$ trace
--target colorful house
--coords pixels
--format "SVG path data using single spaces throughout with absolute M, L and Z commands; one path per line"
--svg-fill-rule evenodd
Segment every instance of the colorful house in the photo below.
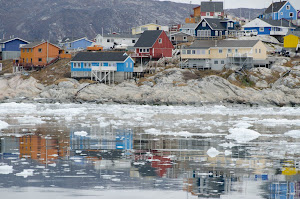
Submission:
M 71 77 L 76 78 L 88 78 L 95 79 L 96 81 L 112 83 L 115 82 L 120 82 L 133 77 L 134 62 L 130 56 L 123 52 L 79 52 L 71 61 Z
M 72 41 L 67 41 L 63 43 L 60 43 L 59 46 L 63 48 L 63 49 L 77 51 L 88 49 L 86 48 L 90 46 L 93 44 L 93 41 L 89 40 L 85 37 L 82 37 L 84 38 L 80 38 Z
M 194 14 L 191 15 L 190 18 L 186 18 L 185 21 L 185 23 L 198 23 L 200 21 L 201 17 L 201 6 L 198 6 L 194 8 L 193 9 Z
M 187 23 L 183 25 L 182 25 L 180 29 L 181 32 L 194 36 L 195 36 L 195 30 L 198 25 L 199 24 L 193 23 Z
M 166 32 L 170 31 L 169 30 L 169 27 L 168 26 L 164 26 L 152 23 L 148 24 L 147 24 L 140 26 L 132 28 L 132 35 L 142 34 L 144 31 L 151 30 L 162 30 Z
M 189 43 L 194 41 L 194 37 L 191 35 L 181 32 L 175 32 L 177 33 L 173 33 L 169 35 L 169 37 L 171 41 L 174 46 L 185 43 Z
M 284 48 L 290 48 L 295 49 L 297 50 L 300 46 L 300 32 L 298 31 L 292 31 L 294 32 L 289 32 L 284 38 Z
M 233 35 L 236 33 L 236 28 L 233 21 L 231 20 L 222 19 L 210 18 L 206 18 L 202 19 L 195 29 L 195 33 L 196 37 L 220 37 L 224 36 Z
M 132 56 L 137 59 L 136 60 L 137 62 L 141 61 L 140 63 L 144 62 L 142 61 L 158 60 L 163 57 L 171 58 L 172 56 L 172 50 L 175 48 L 165 32 L 161 30 L 154 30 L 152 31 L 146 31 L 142 34 L 140 38 L 134 47 L 135 49 L 135 54 Z
M 225 68 L 240 67 L 251 68 L 255 66 L 266 66 L 268 63 L 267 49 L 265 45 L 261 41 L 257 40 L 214 40 L 216 41 L 208 40 L 196 40 L 192 45 L 181 50 L 181 57 L 182 61 L 181 66 L 183 68 L 192 68 L 201 70 L 208 69 L 217 70 L 221 70 Z
M 29 43 L 29 42 L 26 41 L 22 39 L 18 38 L 12 38 L 14 39 L 1 40 L 0 43 L 0 60 L 15 59 L 20 57 L 21 52 L 20 47 Z
M 71 55 L 66 51 L 62 50 L 57 46 L 49 42 L 45 41 L 40 41 L 42 42 L 33 42 L 29 44 L 25 45 L 21 47 L 21 54 L 19 63 L 24 66 L 37 66 L 42 67 L 47 65 L 51 63 L 59 58 L 71 58 Z
M 295 26 L 291 23 L 288 21 L 284 19 L 279 20 L 265 19 L 261 18 L 257 18 L 255 19 L 243 26 L 243 29 L 246 30 L 254 30 L 258 32 L 258 35 L 262 35 L 281 36 L 285 36 L 288 32 L 288 31 L 296 29 L 295 28 Z
M 220 18 L 224 17 L 224 13 L 223 2 L 217 1 L 202 1 L 201 4 L 201 19 L 206 18 Z
M 297 18 L 297 11 L 289 1 L 281 1 L 279 2 L 275 2 L 270 5 L 265 11 L 265 12 L 262 17 L 265 19 L 272 20 L 278 20 L 282 19 L 291 20 L 296 20 Z

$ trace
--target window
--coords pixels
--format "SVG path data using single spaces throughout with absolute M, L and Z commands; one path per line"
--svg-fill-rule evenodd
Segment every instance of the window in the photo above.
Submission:
M 26 63 L 28 63 L 28 58 L 26 58 Z
M 290 10 L 290 5 L 287 5 L 286 8 L 288 10 Z
M 225 61 L 223 60 L 222 59 L 221 64 L 225 64 Z
M 223 51 L 222 49 L 219 49 L 219 52 L 220 54 L 224 52 Z
M 38 58 L 38 61 L 41 62 L 42 62 L 42 58 Z
M 81 67 L 80 63 L 74 63 L 73 66 L 73 68 L 81 68 Z
M 210 12 L 206 12 L 206 16 L 210 16 Z
M 218 61 L 214 61 L 214 64 L 218 64 Z
M 34 49 L 31 49 L 31 53 L 33 50 Z
M 162 43 L 162 39 L 160 37 L 159 41 L 160 45 Z
M 73 47 L 72 46 L 71 42 L 70 44 L 69 42 L 69 48 Z
M 23 52 L 25 52 L 25 49 L 23 49 Z
M 260 32 L 264 32 L 264 27 L 260 27 L 259 30 Z
M 186 50 L 182 50 L 182 54 L 187 54 Z
M 136 43 L 136 40 L 132 40 L 132 43 Z
M 295 16 L 294 15 L 294 13 L 290 12 L 289 15 L 291 17 Z
M 210 50 L 209 49 L 208 54 L 210 54 Z
M 228 53 L 232 53 L 232 49 L 228 49 Z
M 87 68 L 87 63 L 84 63 L 84 68 Z
M 196 54 L 200 55 L 201 54 L 201 50 L 197 50 L 196 53 Z
M 194 50 L 192 50 L 192 54 L 196 54 L 196 51 Z
M 206 22 L 202 22 L 202 27 L 206 27 Z
M 175 37 L 173 35 L 171 38 L 172 41 L 175 41 Z
M 130 63 L 130 68 L 134 67 L 133 66 L 133 63 Z
M 147 49 L 148 54 L 150 50 L 151 49 Z
M 261 49 L 259 49 L 259 53 L 261 53 Z
M 238 49 L 235 49 L 235 53 L 238 53 Z
M 205 50 L 202 50 L 201 54 L 205 55 Z
M 283 12 L 281 12 L 281 15 L 283 15 Z
M 110 42 L 110 39 L 107 39 L 107 42 Z
M 215 36 L 218 36 L 218 31 L 215 31 Z
M 42 52 L 42 48 L 40 48 L 39 47 L 38 52 Z
M 185 35 L 183 38 L 183 41 L 187 41 L 187 37 Z
M 255 53 L 257 54 L 257 49 L 255 49 Z
M 191 50 L 187 50 L 187 54 L 191 54 Z
M 27 49 L 27 52 L 29 52 L 29 49 Z

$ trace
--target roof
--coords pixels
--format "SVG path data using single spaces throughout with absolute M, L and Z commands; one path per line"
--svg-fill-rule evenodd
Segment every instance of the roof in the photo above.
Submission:
M 183 24 L 180 29 L 195 29 L 196 28 L 198 24 L 194 23 L 185 23 L 187 24 Z
M 33 42 L 25 45 L 19 48 L 33 48 L 47 42 L 48 41 L 35 41 L 37 42 Z M 61 48 L 56 45 L 49 42 L 49 44 L 50 44 L 60 49 Z
M 109 61 L 124 62 L 129 56 L 123 52 L 80 52 L 70 61 Z
M 187 48 L 188 49 L 206 49 L 215 47 L 232 48 L 241 48 L 239 47 L 251 48 L 256 45 L 259 41 L 260 40 L 218 40 L 214 41 L 210 40 L 196 40 L 192 45 Z
M 270 5 L 265 11 L 265 13 L 272 13 L 272 11 L 274 12 L 278 12 L 287 1 L 282 1 L 278 2 L 275 2 Z
M 224 12 L 223 6 L 223 2 L 206 1 L 204 1 L 202 2 L 201 3 L 201 12 Z
M 288 21 L 284 19 L 279 20 L 265 19 L 260 19 L 263 21 L 273 26 L 282 27 L 295 27 L 295 25 L 294 25 Z
M 182 32 L 176 32 L 172 33 L 169 33 L 168 36 L 175 36 L 173 35 L 180 36 L 190 36 L 194 37 L 192 35 Z
M 300 31 L 290 31 L 287 33 L 287 37 L 289 35 L 294 35 L 300 37 Z
M 64 39 L 62 43 L 71 43 L 85 39 L 86 40 L 90 42 L 94 42 L 90 40 L 86 37 L 82 37 L 80 38 L 76 38 L 72 40 L 71 40 L 68 38 L 64 38 Z
M 127 33 L 121 33 L 119 34 L 104 34 L 103 37 L 119 38 L 138 38 L 141 36 L 139 35 L 134 35 Z
M 139 39 L 135 45 L 134 47 L 152 47 L 155 43 L 160 35 L 161 35 L 163 31 L 161 30 L 146 30 L 148 31 L 144 31 L 141 35 Z
M 226 23 L 227 21 L 231 21 L 232 20 L 228 20 L 213 18 L 204 18 L 203 21 L 204 19 L 213 30 L 223 30 L 227 29 L 226 27 Z M 202 21 L 199 23 L 200 24 Z
M 18 38 L 12 38 L 8 39 L 0 40 L 0 43 L 7 43 L 14 40 L 20 40 L 26 43 L 30 43 L 27 41 L 22 39 L 17 37 Z

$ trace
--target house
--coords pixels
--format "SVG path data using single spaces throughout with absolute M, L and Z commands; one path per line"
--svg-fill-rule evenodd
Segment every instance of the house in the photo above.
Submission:
M 204 70 L 204 69 L 221 70 L 225 68 L 240 67 L 250 68 L 256 66 L 267 66 L 268 64 L 267 48 L 261 41 L 257 40 L 200 40 L 196 40 L 192 45 L 181 50 L 181 57 L 182 61 L 181 66 L 183 68 L 192 68 Z
M 295 50 L 299 49 L 300 45 L 300 31 L 292 31 L 294 32 L 289 32 L 284 38 L 284 48 L 288 48 L 295 49 Z
M 185 23 L 187 24 L 183 24 L 180 29 L 181 32 L 194 36 L 195 36 L 195 30 L 198 24 L 194 23 Z
M 264 19 L 273 20 L 278 20 L 282 19 L 291 20 L 296 20 L 297 18 L 297 11 L 289 1 L 281 1 L 279 2 L 274 2 L 267 8 L 262 16 Z
M 104 35 L 98 34 L 95 39 L 96 45 L 100 45 L 103 46 L 104 49 L 112 49 L 116 47 L 118 45 L 122 45 L 128 47 L 133 47 L 136 43 L 138 40 L 140 36 L 138 35 L 132 35 L 127 33 L 123 33 L 117 34 L 119 33 L 115 33 L 111 34 L 102 34 Z
M 198 23 L 200 21 L 201 17 L 201 6 L 198 6 L 194 8 L 193 9 L 194 14 L 191 15 L 190 18 L 186 18 L 185 21 L 185 23 Z
M 21 52 L 20 47 L 29 43 L 28 41 L 18 38 L 11 38 L 13 39 L 1 40 L 0 43 L 0 60 L 15 59 L 20 57 Z
M 202 19 L 195 29 L 195 33 L 196 37 L 220 37 L 232 35 L 235 35 L 237 31 L 235 25 L 234 26 L 234 21 L 225 19 L 207 18 L 203 18 L 205 19 Z
M 81 38 L 71 41 L 66 41 L 58 45 L 62 48 L 71 51 L 69 50 L 75 51 L 86 50 L 87 48 L 88 47 L 92 45 L 93 43 L 93 41 L 89 40 L 85 37 L 82 38 Z
M 243 26 L 243 29 L 246 30 L 256 30 L 258 33 L 258 35 L 262 35 L 281 36 L 285 36 L 288 32 L 290 30 L 294 30 L 295 28 L 295 26 L 291 23 L 288 21 L 284 19 L 279 20 L 265 19 L 261 18 L 257 18 L 255 19 Z
M 201 11 L 201 19 L 206 18 L 222 18 L 224 17 L 224 13 L 223 2 L 221 1 L 202 1 L 201 4 L 200 13 Z
M 175 32 L 177 33 L 173 33 L 169 34 L 169 37 L 171 41 L 174 46 L 177 46 L 178 44 L 189 43 L 194 41 L 194 37 L 191 35 L 181 32 Z
M 166 32 L 169 32 L 169 28 L 168 26 L 164 26 L 152 23 L 148 24 L 147 24 L 140 26 L 132 28 L 132 35 L 136 35 L 141 34 L 145 31 L 148 30 L 162 30 Z
M 24 66 L 38 66 L 42 67 L 47 65 L 55 60 L 59 58 L 71 58 L 71 53 L 70 55 L 67 51 L 63 50 L 58 46 L 46 41 L 40 41 L 36 42 L 33 42 L 29 44 L 25 45 L 21 47 L 21 53 L 19 63 Z
M 148 30 L 143 33 L 138 41 L 134 46 L 135 50 L 135 54 L 132 55 L 136 60 L 137 63 L 141 63 L 144 61 L 158 60 L 163 57 L 168 57 L 168 58 L 172 57 L 172 50 L 175 48 L 165 32 L 162 30 L 154 30 L 150 31 Z
M 300 19 L 300 10 L 298 10 L 297 13 L 297 19 Z
M 124 52 L 79 52 L 71 61 L 71 78 L 91 78 L 101 82 L 121 82 L 127 79 L 132 78 L 133 75 L 134 63 L 133 59 Z

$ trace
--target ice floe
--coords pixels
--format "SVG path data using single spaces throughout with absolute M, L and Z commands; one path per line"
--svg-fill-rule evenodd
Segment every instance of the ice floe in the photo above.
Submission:
M 8 128 L 9 124 L 5 122 L 0 120 L 0 130 L 3 129 Z
M 236 140 L 239 143 L 245 143 L 258 138 L 261 134 L 253 130 L 242 128 L 231 128 L 230 130 L 229 128 L 230 135 L 225 136 L 227 137 L 225 138 L 230 139 Z
M 12 173 L 13 173 L 13 166 L 5 165 L 0 165 L 0 174 L 5 174 L 6 175 Z
M 300 138 L 300 130 L 293 130 L 286 132 L 284 135 L 294 138 Z

